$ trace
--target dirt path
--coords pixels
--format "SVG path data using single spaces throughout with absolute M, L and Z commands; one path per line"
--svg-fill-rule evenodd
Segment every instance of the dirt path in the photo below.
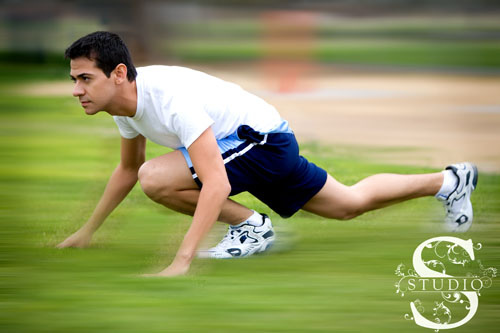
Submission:
M 322 69 L 320 74 L 308 78 L 304 84 L 309 89 L 288 93 L 278 93 L 265 88 L 265 83 L 254 72 L 239 73 L 240 84 L 264 98 L 277 107 L 284 118 L 289 120 L 300 141 L 318 141 L 329 144 L 345 146 L 360 145 L 375 148 L 373 153 L 366 149 L 369 158 L 392 163 L 432 166 L 439 168 L 454 161 L 472 160 L 484 171 L 500 172 L 500 76 L 483 76 L 405 72 L 370 72 Z M 219 72 L 220 76 L 238 82 L 238 76 L 233 72 Z
M 212 74 L 237 83 L 275 105 L 283 117 L 289 121 L 300 142 L 315 141 L 346 147 L 360 145 L 375 148 L 373 153 L 366 149 L 369 158 L 390 163 L 423 165 L 441 167 L 450 162 L 466 160 L 474 161 L 484 171 L 500 172 L 500 76 L 481 76 L 450 74 L 436 74 L 408 72 L 385 72 L 321 69 L 317 74 L 302 80 L 300 85 L 308 87 L 286 93 L 279 93 L 269 88 L 272 81 L 263 79 L 262 72 L 257 68 L 225 67 L 206 67 L 201 69 Z M 71 95 L 71 83 L 47 83 L 20 87 L 20 93 L 32 95 Z

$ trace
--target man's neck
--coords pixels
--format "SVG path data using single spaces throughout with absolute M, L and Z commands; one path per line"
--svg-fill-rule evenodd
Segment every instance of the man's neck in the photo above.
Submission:
M 111 106 L 105 111 L 112 115 L 133 117 L 136 113 L 137 107 L 137 88 L 136 81 L 134 80 L 123 85 L 116 95 Z

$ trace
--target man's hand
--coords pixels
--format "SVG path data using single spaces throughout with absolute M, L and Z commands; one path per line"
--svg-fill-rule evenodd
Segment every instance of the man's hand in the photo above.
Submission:
M 144 274 L 141 276 L 146 277 L 172 277 L 177 276 L 184 275 L 188 272 L 190 265 L 190 260 L 180 260 L 176 258 L 169 266 L 162 271 L 154 274 Z
M 80 229 L 65 240 L 59 244 L 58 243 L 57 248 L 65 248 L 69 247 L 82 248 L 88 247 L 90 243 L 92 237 L 92 233 L 90 233 L 84 230 Z
M 182 242 L 174 260 L 171 265 L 164 270 L 156 274 L 150 274 L 144 276 L 176 276 L 186 274 L 189 268 L 191 262 L 195 256 L 199 244 L 209 231 L 219 216 L 223 205 L 230 193 L 231 188 L 226 171 L 215 137 L 211 128 L 209 126 L 192 144 L 188 149 L 188 151 L 199 179 L 204 184 L 201 189 L 191 225 Z

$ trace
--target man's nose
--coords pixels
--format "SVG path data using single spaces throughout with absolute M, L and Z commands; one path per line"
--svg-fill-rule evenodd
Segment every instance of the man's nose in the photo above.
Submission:
M 84 95 L 84 91 L 80 84 L 77 81 L 74 86 L 73 92 L 73 96 L 76 97 Z

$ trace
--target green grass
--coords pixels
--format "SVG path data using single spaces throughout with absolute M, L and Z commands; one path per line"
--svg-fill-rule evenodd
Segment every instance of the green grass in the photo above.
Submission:
M 33 82 L 48 81 L 54 81 L 68 79 L 69 81 L 69 74 L 68 69 L 69 65 L 69 61 L 63 64 L 25 63 L 20 63 L 2 62 L 0 59 L 0 89 L 29 81 Z M 10 110 L 6 108 L 6 109 L 1 112 Z
M 469 69 L 479 69 L 484 70 L 500 68 L 500 43 L 498 37 L 500 25 L 497 17 L 450 16 L 434 17 L 399 17 L 347 19 L 343 18 L 318 21 L 309 27 L 298 28 L 295 34 L 305 33 L 305 37 L 298 37 L 295 44 L 289 41 L 288 50 L 277 50 L 275 44 L 279 39 L 265 20 L 209 20 L 194 23 L 190 22 L 173 24 L 166 29 L 175 37 L 163 42 L 163 53 L 176 59 L 191 61 L 239 61 L 275 59 L 277 53 L 286 60 L 304 59 L 304 52 L 310 56 L 308 60 L 329 63 L 357 65 L 409 66 L 418 68 Z M 279 35 L 286 39 L 295 36 L 284 28 L 285 32 Z
M 486 41 L 482 42 L 470 41 L 447 41 L 391 39 L 377 39 L 360 38 L 356 39 L 334 39 L 317 42 L 311 46 L 309 60 L 327 63 L 377 65 L 392 66 L 405 66 L 479 69 L 483 68 L 500 68 L 500 43 L 496 41 Z M 261 42 L 245 40 L 197 40 L 196 39 L 172 42 L 165 50 L 166 53 L 183 60 L 192 61 L 231 61 L 266 60 L 272 50 Z M 304 59 L 303 50 L 298 48 L 289 51 L 283 58 L 287 59 Z
M 277 52 L 283 60 L 304 59 L 304 53 L 308 56 L 307 60 L 334 64 L 380 66 L 391 66 L 419 68 L 437 68 L 455 70 L 499 71 L 500 65 L 500 21 L 497 16 L 460 16 L 354 18 L 342 18 L 318 21 L 306 35 L 305 40 L 300 38 L 285 51 L 275 49 L 277 37 L 272 37 L 265 21 L 256 17 L 252 19 L 207 19 L 200 22 L 163 23 L 157 32 L 151 36 L 152 52 L 169 62 L 216 62 L 239 61 L 264 61 L 274 60 Z M 91 31 L 101 29 L 94 21 L 77 22 L 73 17 L 70 22 L 61 22 L 57 25 L 34 22 L 2 28 L 27 32 L 36 29 L 43 31 L 56 30 L 47 35 L 56 36 L 47 41 L 51 51 L 0 49 L 0 80 L 11 83 L 21 80 L 20 73 L 28 62 L 31 75 L 44 80 L 68 76 L 66 70 L 68 61 L 63 58 L 64 49 L 72 42 L 67 33 L 68 29 L 74 32 L 80 31 L 82 35 Z M 161 31 L 168 32 L 169 39 Z M 283 37 L 292 37 L 285 33 Z M 71 29 L 65 26 L 71 24 Z M 310 49 L 303 49 L 309 45 Z
M 496 16 L 453 16 L 441 15 L 443 16 L 413 17 L 376 17 L 342 18 L 319 21 L 309 26 L 311 35 L 316 35 L 320 37 L 375 36 L 387 37 L 388 36 L 436 38 L 441 39 L 445 37 L 463 38 L 468 37 L 472 34 L 479 38 L 486 38 L 493 35 L 500 29 L 500 25 Z M 180 22 L 167 26 L 171 32 L 187 37 L 202 35 L 212 37 L 260 38 L 264 34 L 270 30 L 266 22 L 274 22 L 265 20 L 225 19 L 217 18 L 212 20 L 205 20 L 201 22 Z M 306 24 L 303 31 L 307 31 Z
M 425 331 L 403 317 L 409 310 L 410 297 L 402 298 L 395 293 L 394 283 L 398 280 L 394 272 L 400 262 L 410 266 L 413 249 L 425 239 L 443 234 L 439 228 L 443 211 L 433 198 L 424 198 L 366 214 L 352 221 L 331 221 L 301 212 L 291 219 L 283 220 L 249 195 L 240 195 L 235 199 L 260 211 L 270 213 L 281 240 L 273 253 L 242 260 L 217 261 L 195 260 L 189 276 L 170 279 L 147 279 L 139 277 L 139 273 L 154 272 L 166 266 L 172 258 L 190 221 L 188 217 L 172 212 L 150 201 L 137 186 L 97 233 L 90 249 L 57 250 L 53 247 L 85 222 L 94 207 L 112 170 L 119 161 L 119 136 L 111 117 L 104 115 L 87 117 L 72 98 L 2 96 L 0 100 L 0 131 L 1 135 L 0 194 L 1 227 L 0 250 L 0 331 L 5 332 L 313 332 L 419 332 Z M 500 268 L 499 222 L 500 218 L 500 176 L 496 174 L 480 174 L 480 185 L 474 195 L 476 220 L 472 230 L 461 237 L 483 243 L 483 249 L 476 253 L 484 265 Z M 376 164 L 363 154 L 364 149 L 327 147 L 317 144 L 304 144 L 303 154 L 349 185 L 375 172 L 398 172 L 405 173 L 435 171 L 428 168 Z M 482 292 L 478 313 L 469 323 L 453 332 L 496 332 L 500 323 L 500 281 L 495 279 L 492 287 Z M 167 152 L 165 148 L 148 144 L 148 158 Z M 224 230 L 219 226 L 211 236 L 218 237 Z

